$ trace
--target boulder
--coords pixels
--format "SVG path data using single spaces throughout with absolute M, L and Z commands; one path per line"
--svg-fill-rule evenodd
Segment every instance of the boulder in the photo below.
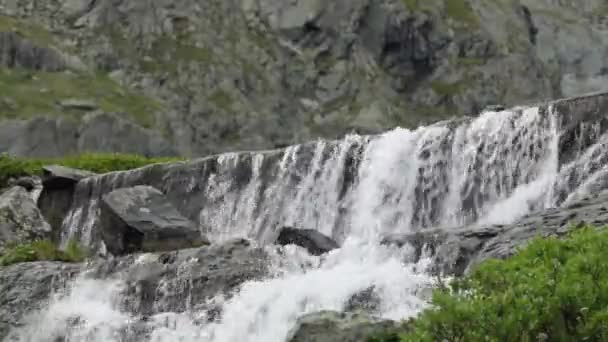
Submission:
M 210 243 L 202 235 L 193 222 L 182 215 L 168 200 L 162 192 L 150 186 L 137 186 L 129 188 L 119 188 L 103 196 L 102 200 L 100 217 L 101 235 L 109 252 L 116 255 L 131 253 L 136 251 L 153 252 L 181 249 L 200 246 Z
M 44 219 L 32 198 L 31 194 L 21 186 L 16 186 L 9 189 L 0 195 L 0 254 L 7 244 L 17 244 L 39 239 L 45 239 L 51 237 L 51 227 Z
M 0 32 L 0 65 L 15 68 L 21 68 L 34 70 L 53 71 L 59 71 L 64 70 L 66 66 L 61 54 L 54 49 L 46 47 L 37 46 L 16 32 Z
M 315 230 L 309 229 L 298 229 L 290 227 L 283 227 L 280 232 L 276 240 L 276 244 L 285 245 L 293 244 L 305 248 L 310 254 L 318 256 L 328 252 L 339 247 L 339 246 L 335 241 Z
M 45 219 L 52 227 L 54 234 L 53 238 L 59 239 L 63 221 L 72 204 L 74 191 L 78 182 L 82 179 L 96 175 L 92 172 L 56 165 L 48 165 L 43 167 L 42 183 L 43 188 L 38 197 L 37 202 L 39 208 Z
M 8 267 L 0 267 L 0 340 L 4 340 L 10 329 L 18 326 L 23 323 L 23 319 L 26 314 L 41 308 L 49 297 L 52 291 L 63 287 L 78 271 L 80 266 L 76 264 L 70 264 L 58 262 L 37 262 L 16 264 Z
M 290 333 L 287 341 L 292 342 L 357 342 L 366 341 L 374 335 L 388 331 L 397 327 L 397 323 L 393 321 L 381 320 L 369 315 L 361 313 L 345 313 L 329 311 L 323 311 L 306 315 L 298 319 L 297 325 Z
M 76 169 L 58 165 L 49 165 L 43 167 L 43 176 L 42 178 L 43 186 L 48 189 L 63 189 L 72 187 L 82 179 L 96 175 L 95 173 L 88 171 Z

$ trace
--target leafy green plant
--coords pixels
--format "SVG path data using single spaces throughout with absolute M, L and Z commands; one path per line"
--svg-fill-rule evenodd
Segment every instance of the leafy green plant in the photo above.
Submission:
M 43 166 L 54 164 L 100 173 L 116 171 L 128 170 L 141 167 L 147 165 L 157 163 L 182 160 L 178 158 L 148 158 L 136 155 L 114 153 L 110 154 L 96 153 L 98 154 L 84 154 L 53 159 L 40 159 L 16 158 L 5 155 L 0 156 L 0 188 L 5 186 L 10 178 L 15 178 L 30 175 L 41 175 Z
M 87 252 L 81 247 L 75 239 L 69 239 L 65 250 L 61 250 L 52 242 L 48 240 L 38 240 L 28 243 L 21 244 L 10 247 L 0 256 L 0 266 L 6 266 L 18 263 L 38 261 L 46 260 L 51 261 L 76 262 L 81 262 L 85 260 L 87 256 Z
M 608 341 L 608 236 L 608 230 L 586 227 L 572 232 L 566 239 L 553 238 L 535 239 L 508 260 L 488 260 L 476 268 L 469 276 L 452 281 L 451 289 L 437 290 L 432 300 L 432 307 L 424 311 L 414 322 L 411 330 L 402 332 L 401 341 L 498 341 Z M 395 341 L 390 339 L 377 339 L 376 341 Z

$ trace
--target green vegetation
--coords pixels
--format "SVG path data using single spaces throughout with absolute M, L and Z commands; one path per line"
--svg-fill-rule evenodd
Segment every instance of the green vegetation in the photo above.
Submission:
M 462 82 L 448 83 L 444 82 L 435 80 L 430 82 L 430 85 L 434 92 L 441 96 L 452 96 L 458 94 L 461 90 L 463 86 Z
M 425 311 L 399 334 L 394 333 L 374 337 L 375 342 L 386 341 L 449 341 L 608 341 L 608 237 L 608 230 L 585 227 L 574 231 L 566 239 L 550 238 L 536 238 L 512 257 L 506 260 L 489 260 L 481 264 L 468 276 L 453 281 L 449 289 L 438 289 L 434 294 L 431 308 Z
M 470 27 L 477 27 L 479 24 L 479 20 L 467 0 L 401 0 L 407 9 L 413 12 L 414 11 L 430 12 L 437 8 L 442 2 L 444 7 L 447 17 L 458 23 L 460 23 Z
M 24 37 L 34 43 L 39 45 L 46 46 L 52 45 L 54 42 L 52 34 L 48 31 L 42 27 L 37 25 L 30 22 L 26 22 L 4 15 L 0 15 L 0 32 L 10 32 L 12 31 L 17 32 Z
M 177 158 L 148 158 L 136 155 L 120 154 L 83 154 L 80 155 L 54 159 L 35 159 L 15 158 L 5 155 L 0 156 L 0 188 L 6 186 L 7 182 L 10 178 L 15 178 L 28 175 L 42 175 L 42 166 L 55 164 L 100 173 L 127 170 L 141 167 L 150 164 L 182 160 Z
M 76 262 L 81 262 L 85 260 L 87 256 L 87 252 L 81 248 L 75 239 L 70 239 L 64 251 L 60 249 L 50 241 L 46 240 L 39 240 L 10 247 L 0 254 L 0 266 L 6 266 L 18 263 L 38 261 L 53 261 Z
M 76 111 L 69 113 L 59 105 L 58 101 L 69 99 L 87 100 L 95 102 L 100 109 L 109 112 L 125 112 L 132 116 L 138 123 L 146 127 L 153 125 L 154 121 L 153 112 L 159 109 L 160 105 L 155 101 L 147 97 L 126 90 L 104 74 L 90 75 L 61 72 L 51 72 L 33 71 L 0 67 L 0 94 L 14 103 L 11 108 L 0 108 L 0 118 L 30 118 L 40 114 L 61 116 L 68 115 L 77 119 L 80 113 Z

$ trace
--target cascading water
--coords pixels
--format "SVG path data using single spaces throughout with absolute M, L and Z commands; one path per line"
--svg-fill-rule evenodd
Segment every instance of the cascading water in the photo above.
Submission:
M 242 154 L 227 154 L 215 158 L 212 170 L 205 179 L 181 178 L 179 188 L 173 183 L 163 185 L 165 192 L 182 194 L 185 207 L 193 212 L 203 229 L 214 242 L 236 237 L 253 238 L 263 245 L 273 238 L 276 227 L 284 225 L 315 229 L 340 241 L 342 247 L 322 257 L 314 257 L 293 246 L 287 246 L 280 255 L 271 247 L 267 247 L 273 261 L 272 276 L 262 280 L 246 282 L 229 300 L 218 295 L 213 301 L 222 307 L 220 320 L 205 324 L 198 323 L 206 313 L 195 308 L 181 312 L 159 312 L 146 320 L 153 328 L 148 337 L 149 341 L 283 342 L 302 314 L 323 310 L 343 310 L 353 295 L 372 288 L 379 299 L 378 315 L 389 319 L 403 319 L 416 314 L 426 305 L 419 292 L 433 285 L 433 278 L 425 273 L 426 259 L 406 264 L 408 250 L 380 245 L 381 236 L 435 226 L 454 226 L 479 223 L 508 223 L 534 210 L 561 204 L 565 193 L 582 192 L 607 178 L 601 169 L 607 138 L 601 136 L 597 143 L 567 165 L 559 167 L 558 146 L 560 134 L 559 119 L 551 109 L 542 111 L 535 107 L 520 110 L 484 113 L 476 119 L 446 122 L 414 130 L 396 129 L 378 136 L 349 136 L 338 142 L 323 141 L 290 147 L 280 154 L 252 153 L 245 160 Z M 31 323 L 13 334 L 16 341 L 45 341 L 59 329 L 67 341 L 125 341 L 124 336 L 136 314 L 123 312 L 111 303 L 120 295 L 115 284 L 79 279 L 64 295 L 59 295 L 43 310 L 32 316 Z M 90 201 L 72 209 L 65 222 L 66 237 L 78 233 L 83 241 L 91 241 L 94 235 L 97 203 Z M 187 199 L 197 191 L 205 195 L 200 204 Z M 92 187 L 91 180 L 78 185 Z M 590 172 L 579 172 L 582 165 Z M 73 322 L 78 316 L 83 323 Z

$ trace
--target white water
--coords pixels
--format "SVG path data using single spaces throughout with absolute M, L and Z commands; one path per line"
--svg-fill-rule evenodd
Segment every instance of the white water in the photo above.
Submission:
M 558 187 L 566 171 L 558 169 L 557 145 L 559 136 L 558 120 L 552 115 L 541 115 L 536 107 L 521 111 L 489 112 L 470 122 L 465 122 L 454 128 L 442 125 L 423 127 L 413 131 L 397 128 L 378 137 L 349 136 L 337 144 L 320 141 L 315 146 L 306 168 L 297 168 L 302 146 L 289 147 L 278 163 L 273 181 L 265 186 L 260 177 L 264 160 L 264 154 L 255 155 L 251 167 L 251 181 L 238 193 L 226 173 L 238 163 L 238 154 L 220 156 L 218 171 L 207 184 L 207 197 L 221 199 L 218 206 L 210 206 L 200 211 L 201 226 L 211 227 L 211 239 L 220 240 L 239 236 L 256 237 L 263 242 L 272 231 L 266 226 L 271 222 L 316 229 L 343 242 L 343 247 L 321 258 L 309 256 L 298 248 L 287 247 L 283 255 L 274 255 L 274 276 L 266 280 L 245 283 L 234 297 L 228 300 L 218 297 L 213 300 L 222 304 L 222 320 L 202 326 L 195 323 L 205 316 L 205 312 L 163 313 L 150 318 L 154 328 L 150 341 L 265 342 L 283 342 L 302 314 L 323 310 L 342 310 L 351 296 L 373 286 L 381 299 L 380 317 L 400 320 L 416 314 L 426 305 L 418 293 L 433 284 L 432 278 L 424 273 L 426 259 L 416 264 L 403 263 L 407 250 L 393 250 L 378 244 L 382 234 L 402 232 L 437 225 L 457 225 L 467 223 L 509 223 L 535 209 L 554 204 L 554 187 Z M 33 319 L 19 334 L 19 341 L 44 341 L 58 330 L 69 335 L 66 341 L 122 341 L 118 332 L 134 318 L 111 304 L 120 296 L 116 289 L 121 283 L 79 280 L 67 296 L 59 297 Z M 357 145 L 363 148 L 355 182 L 341 195 L 348 155 Z M 66 327 L 66 317 L 80 316 L 86 323 L 82 328 Z M 578 163 L 592 166 L 595 155 L 592 151 Z M 601 177 L 599 172 L 584 185 Z M 311 266 L 301 267 L 304 259 Z

